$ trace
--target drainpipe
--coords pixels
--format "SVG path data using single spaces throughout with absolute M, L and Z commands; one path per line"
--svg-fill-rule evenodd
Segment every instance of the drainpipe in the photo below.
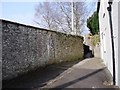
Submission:
M 109 19 L 110 25 L 111 35 L 111 39 L 112 49 L 112 53 L 113 67 L 113 85 L 116 85 L 116 80 L 115 79 L 116 77 L 115 72 L 116 74 L 115 69 L 115 56 L 114 47 L 114 43 L 113 30 L 112 21 L 112 17 L 111 13 L 112 9 L 111 4 L 112 6 L 112 1 L 110 2 L 109 0 L 108 5 L 109 3 L 109 7 L 107 7 L 107 9 L 109 13 Z

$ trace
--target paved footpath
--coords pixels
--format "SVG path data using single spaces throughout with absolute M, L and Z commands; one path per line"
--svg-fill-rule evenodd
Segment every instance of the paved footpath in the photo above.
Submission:
M 83 61 L 70 62 L 59 64 L 51 65 L 44 68 L 38 69 L 35 71 L 29 73 L 25 75 L 21 76 L 9 81 L 3 83 L 3 90 L 20 90 L 37 90 L 46 89 L 44 90 L 52 89 L 59 90 L 57 89 L 63 90 L 67 88 L 74 88 L 73 90 L 76 88 L 79 90 L 86 90 L 82 88 L 87 88 L 87 89 L 88 90 L 88 88 L 93 90 L 98 90 L 98 88 L 103 88 L 103 90 L 118 90 L 118 88 L 112 85 L 111 81 L 111 76 L 108 70 L 104 64 L 103 63 L 101 59 L 97 58 L 88 58 L 90 59 L 81 60 Z
M 102 88 L 106 89 L 105 88 L 109 90 L 118 90 L 118 88 L 117 87 L 112 85 L 110 72 L 108 70 L 104 64 L 103 63 L 101 59 L 97 58 L 88 58 L 90 59 L 86 59 L 76 64 L 62 73 L 57 77 L 56 78 L 51 80 L 48 83 L 47 81 L 47 85 L 42 87 L 43 89 L 46 88 L 55 88 L 63 90 L 66 88 L 79 88 L 79 89 L 80 90 L 80 88 L 92 88 L 94 90 L 96 90 L 98 88 Z M 33 90 L 38 90 L 42 88 L 37 88 L 35 89 L 35 87 Z

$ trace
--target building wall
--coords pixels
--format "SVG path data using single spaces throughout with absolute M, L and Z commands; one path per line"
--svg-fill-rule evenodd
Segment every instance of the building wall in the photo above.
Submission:
M 113 68 L 112 55 L 112 51 L 111 40 L 110 25 L 109 18 L 109 14 L 107 8 L 109 6 L 108 1 L 110 0 L 106 0 L 106 2 L 103 0 L 101 0 L 100 7 L 99 15 L 100 31 L 101 48 L 101 57 L 108 68 L 110 71 L 112 75 L 113 73 Z M 117 85 L 119 85 L 120 87 L 120 82 L 119 84 L 120 78 L 120 73 L 118 69 L 119 67 L 120 69 L 120 66 L 118 60 L 118 2 L 117 2 L 114 0 L 113 0 L 112 9 L 112 21 L 113 27 L 114 43 L 115 56 L 116 68 L 116 81 Z
M 100 28 L 100 32 L 101 46 L 101 56 L 104 61 L 104 62 L 110 71 L 112 75 L 113 70 L 112 69 L 112 51 L 111 47 L 112 49 L 111 44 L 111 37 L 110 30 L 109 19 L 108 10 L 107 12 L 108 3 L 103 1 L 101 1 L 100 7 L 99 18 Z
M 57 63 L 65 61 L 75 60 L 80 59 L 80 61 L 83 57 L 83 38 L 79 36 L 68 35 L 61 33 L 38 28 L 33 27 L 20 24 L 11 22 L 9 21 L 2 20 L 2 25 L 0 25 L 2 28 L 2 74 L 3 80 L 10 79 L 20 75 L 27 72 L 35 69 L 41 66 L 44 66 L 48 64 Z
M 119 61 L 120 55 L 120 2 L 119 0 L 118 7 L 118 45 L 117 43 L 118 47 L 117 45 L 118 49 L 117 52 L 118 50 L 118 55 L 117 53 L 118 57 L 118 59 L 117 57 L 118 61 L 117 64 L 118 62 L 117 70 L 118 68 L 118 75 L 117 73 L 118 77 L 118 84 L 120 88 L 120 59 Z

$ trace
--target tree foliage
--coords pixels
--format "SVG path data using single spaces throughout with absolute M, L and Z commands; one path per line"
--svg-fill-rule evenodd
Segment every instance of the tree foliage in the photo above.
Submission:
M 98 15 L 97 11 L 95 11 L 92 16 L 87 19 L 87 26 L 90 30 L 90 31 L 93 35 L 98 34 L 99 30 L 99 22 Z

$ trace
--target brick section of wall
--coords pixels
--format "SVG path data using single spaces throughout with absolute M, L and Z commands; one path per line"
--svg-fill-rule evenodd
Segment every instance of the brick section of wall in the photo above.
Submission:
M 2 74 L 3 80 L 10 79 L 27 72 L 31 70 L 33 70 L 41 66 L 44 66 L 48 64 L 57 63 L 64 61 L 74 60 L 83 58 L 83 41 L 82 37 L 78 36 L 67 35 L 62 33 L 57 32 L 43 29 L 24 25 L 13 22 L 2 20 L 1 27 L 2 25 Z

